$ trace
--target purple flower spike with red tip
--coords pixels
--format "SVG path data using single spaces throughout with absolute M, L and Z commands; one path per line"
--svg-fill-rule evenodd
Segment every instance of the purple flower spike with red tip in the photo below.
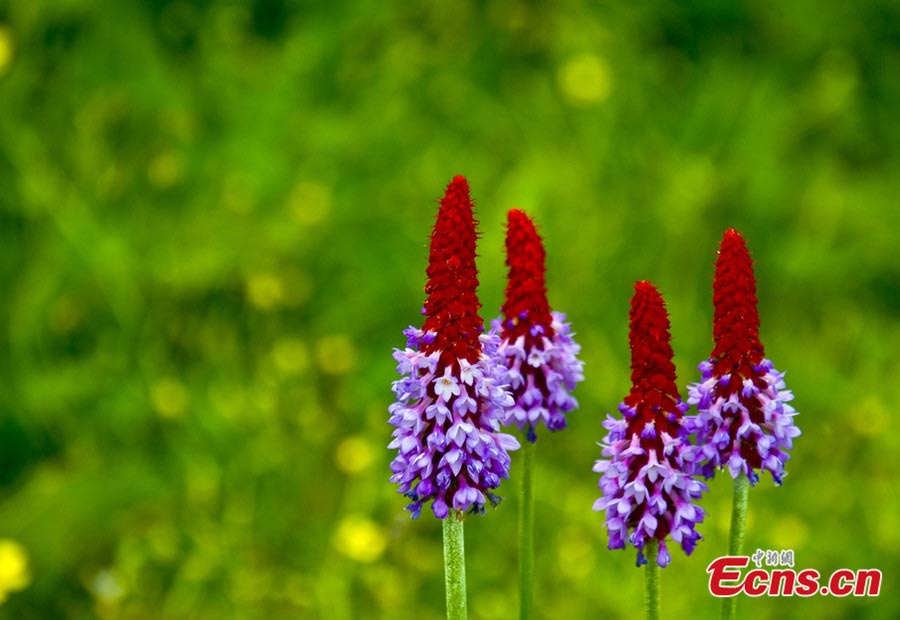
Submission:
M 742 236 L 732 228 L 724 233 L 716 263 L 714 286 L 714 348 L 710 358 L 700 364 L 701 382 L 689 386 L 689 403 L 697 406 L 698 412 L 691 423 L 697 435 L 700 471 L 710 479 L 717 469 L 727 467 L 731 476 L 746 475 L 753 486 L 758 482 L 760 469 L 769 471 L 775 483 L 780 485 L 785 474 L 784 468 L 794 438 L 802 434 L 793 421 L 796 411 L 787 403 L 794 398 L 783 382 L 784 373 L 777 371 L 765 355 L 759 336 L 759 320 L 753 262 Z
M 509 271 L 503 315 L 492 323 L 492 333 L 500 333 L 501 343 L 495 353 L 498 365 L 509 367 L 506 382 L 510 384 L 515 403 L 503 423 L 507 425 L 516 424 L 531 443 L 536 441 L 536 428 L 542 424 L 552 431 L 562 430 L 567 424 L 565 414 L 577 407 L 577 402 L 570 393 L 583 378 L 581 361 L 576 357 L 581 347 L 575 343 L 565 315 L 551 311 L 548 303 L 545 282 L 545 250 L 532 220 L 522 210 L 509 210 L 506 240 L 507 264 Z
M 608 416 L 603 426 L 609 431 L 602 445 L 604 458 L 597 461 L 593 470 L 602 474 L 599 485 L 603 496 L 594 503 L 594 510 L 605 510 L 610 549 L 624 549 L 628 541 L 637 549 L 637 565 L 646 564 L 643 548 L 652 538 L 659 541 L 658 555 L 654 560 L 663 568 L 672 561 L 666 543 L 668 537 L 680 544 L 686 554 L 690 554 L 701 537 L 694 527 L 704 519 L 704 510 L 694 503 L 708 487 L 693 477 L 693 448 L 690 444 L 684 416 L 688 408 L 678 394 L 670 337 L 670 326 L 663 299 L 655 287 L 649 282 L 637 282 L 631 302 L 629 339 L 631 352 L 632 389 L 619 408 L 623 418 L 618 419 Z
M 424 503 L 430 501 L 434 516 L 444 519 L 453 511 L 483 513 L 486 502 L 496 504 L 500 499 L 491 493 L 510 472 L 510 451 L 520 447 L 515 437 L 499 432 L 500 422 L 514 402 L 504 382 L 507 371 L 485 353 L 500 346 L 497 335 L 485 335 L 477 292 L 478 281 L 475 261 L 476 225 L 467 180 L 459 175 L 451 181 L 441 202 L 431 239 L 423 330 L 411 327 L 405 331 L 407 347 L 394 353 L 401 379 L 392 384 L 397 400 L 389 409 L 394 438 L 388 447 L 399 451 L 391 464 L 391 479 L 412 502 L 406 508 L 417 518 Z

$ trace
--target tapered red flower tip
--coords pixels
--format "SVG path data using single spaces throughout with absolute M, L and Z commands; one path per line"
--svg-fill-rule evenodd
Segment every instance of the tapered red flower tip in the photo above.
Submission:
M 662 304 L 662 297 L 660 293 L 653 283 L 649 281 L 637 281 L 634 286 L 635 298 L 645 298 L 648 300 L 658 301 Z
M 673 362 L 673 353 L 670 341 L 670 324 L 663 297 L 656 287 L 650 281 L 638 281 L 634 287 L 635 292 L 631 301 L 629 343 L 630 343 L 633 392 L 639 392 L 652 387 L 677 398 L 677 391 L 675 369 Z
M 443 207 L 445 203 L 452 204 L 468 204 L 471 208 L 470 188 L 467 179 L 461 175 L 457 175 L 448 183 L 444 196 L 440 203 Z
M 510 284 L 531 289 L 533 300 L 541 306 L 547 307 L 545 282 L 546 254 L 543 243 L 532 218 L 522 211 L 517 209 L 510 209 L 507 215 L 507 229 L 506 238 L 507 264 L 510 268 Z M 507 288 L 507 301 L 510 294 L 516 291 Z
M 637 281 L 634 286 L 634 293 L 631 300 L 630 318 L 632 335 L 637 335 L 634 330 L 651 332 L 654 337 L 658 338 L 662 336 L 661 330 L 669 332 L 669 323 L 664 300 L 658 289 L 650 281 Z
M 713 335 L 715 346 L 712 356 L 721 367 L 721 372 L 730 372 L 734 366 L 742 364 L 757 364 L 764 358 L 764 349 L 759 339 L 759 316 L 757 307 L 756 284 L 752 258 L 743 237 L 732 227 L 724 233 L 715 266 L 714 293 L 714 322 Z
M 469 190 L 469 185 L 467 179 L 462 175 L 455 175 L 451 180 L 448 186 L 448 192 L 451 188 L 460 189 L 468 194 Z
M 743 237 L 737 230 L 733 228 L 729 228 L 724 232 L 723 237 L 723 243 L 726 241 L 739 241 L 741 244 L 745 243 Z
M 507 214 L 506 253 L 506 263 L 509 268 L 508 281 L 503 309 L 507 322 L 505 336 L 527 335 L 532 327 L 539 326 L 542 335 L 552 336 L 552 318 L 547 296 L 545 277 L 546 265 L 546 253 L 541 239 L 531 218 L 521 210 L 512 209 Z
M 448 184 L 440 201 L 440 207 L 437 217 L 438 221 L 433 232 L 437 233 L 442 219 L 450 219 L 451 221 L 472 219 L 472 229 L 474 233 L 475 223 L 473 217 L 473 202 L 471 198 L 469 183 L 465 177 L 457 174 Z
M 475 363 L 481 350 L 479 336 L 483 331 L 483 322 L 479 315 L 480 303 L 477 297 L 478 278 L 475 260 L 477 233 L 468 183 L 463 176 L 458 175 L 451 180 L 442 199 L 431 237 L 429 259 L 427 271 L 428 281 L 425 287 L 427 298 L 423 309 L 427 318 L 423 330 L 437 334 L 433 341 L 424 345 L 423 350 L 429 353 L 440 350 L 448 353 L 448 359 L 463 358 Z
M 536 229 L 533 221 L 524 211 L 513 208 L 508 211 L 507 218 L 508 229 L 522 231 L 528 234 L 536 235 Z

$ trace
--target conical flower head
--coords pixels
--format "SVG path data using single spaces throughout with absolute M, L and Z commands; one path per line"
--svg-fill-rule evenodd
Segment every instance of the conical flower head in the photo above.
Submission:
M 766 357 L 759 336 L 759 320 L 753 262 L 744 240 L 736 230 L 730 228 L 723 236 L 716 264 L 714 287 L 714 347 L 710 358 L 700 364 L 701 382 L 689 386 L 689 403 L 698 406 L 698 415 L 689 423 L 697 435 L 701 471 L 709 478 L 719 469 L 727 466 L 732 478 L 744 474 L 753 485 L 759 480 L 759 470 L 769 470 L 776 484 L 781 484 L 793 439 L 801 433 L 793 422 L 796 411 L 787 403 L 794 398 L 783 382 L 784 373 L 777 371 Z
M 492 323 L 492 333 L 501 335 L 501 343 L 495 354 L 499 365 L 509 369 L 506 381 L 511 386 L 515 405 L 509 412 L 503 424 L 518 426 L 532 443 L 536 440 L 535 428 L 543 423 L 552 432 L 566 427 L 565 414 L 577 407 L 577 401 L 569 394 L 583 378 L 583 363 L 576 357 L 581 348 L 573 341 L 571 329 L 564 314 L 551 312 L 547 297 L 545 278 L 545 249 L 532 220 L 522 210 L 509 210 L 506 240 L 506 263 L 509 269 L 503 315 Z
M 656 398 L 664 398 L 659 404 L 665 411 L 674 413 L 672 404 L 679 400 L 673 356 L 673 351 L 670 342 L 670 323 L 662 296 L 650 282 L 637 282 L 629 314 L 630 325 L 629 336 L 629 343 L 631 351 L 631 371 L 632 389 L 626 400 L 629 404 L 634 404 L 649 396 Z
M 707 489 L 705 484 L 693 478 L 692 449 L 685 424 L 684 413 L 688 408 L 678 394 L 670 337 L 670 325 L 662 296 L 650 282 L 637 282 L 631 303 L 629 342 L 631 350 L 632 389 L 619 408 L 623 419 L 608 416 L 603 426 L 609 431 L 603 442 L 602 459 L 597 461 L 593 470 L 602 474 L 599 484 L 603 496 L 594 503 L 594 510 L 605 510 L 610 549 L 623 549 L 629 541 L 637 550 L 637 565 L 647 563 L 642 550 L 651 538 L 659 541 L 658 556 L 653 559 L 661 566 L 667 566 L 672 559 L 665 542 L 668 537 L 680 544 L 686 554 L 690 554 L 701 537 L 694 527 L 704 518 L 704 511 L 693 502 Z
M 425 344 L 423 350 L 428 353 L 441 350 L 447 364 L 457 359 L 465 359 L 470 362 L 478 361 L 482 349 L 479 337 L 484 328 L 479 312 L 481 305 L 477 296 L 478 280 L 476 262 L 476 244 L 478 235 L 467 180 L 458 175 L 449 184 L 441 201 L 430 243 L 429 262 L 426 272 L 428 279 L 425 289 L 427 296 L 423 311 L 426 317 L 424 331 L 435 333 L 435 340 Z
M 714 349 L 711 357 L 716 360 L 717 369 L 723 374 L 732 372 L 735 368 L 746 371 L 753 365 L 760 363 L 764 357 L 764 350 L 759 338 L 759 318 L 757 304 L 756 283 L 751 256 L 742 236 L 732 228 L 724 234 L 715 267 L 714 292 Z
M 545 279 L 546 265 L 546 254 L 543 243 L 531 218 L 521 210 L 511 209 L 507 215 L 506 248 L 506 264 L 508 268 L 508 278 L 504 303 L 502 310 L 506 322 L 504 333 L 512 339 L 522 335 L 532 339 L 531 328 L 539 326 L 546 331 L 543 335 L 552 335 L 552 319 L 547 296 Z
M 387 447 L 399 451 L 391 464 L 391 479 L 412 502 L 407 506 L 414 518 L 419 516 L 423 504 L 430 501 L 436 518 L 446 518 L 450 512 L 483 512 L 485 503 L 499 501 L 490 491 L 509 475 L 510 458 L 508 451 L 520 447 L 514 437 L 499 432 L 500 421 L 514 401 L 502 381 L 508 371 L 483 352 L 485 348 L 493 352 L 500 344 L 497 335 L 484 335 L 477 295 L 477 272 L 475 264 L 476 226 L 467 181 L 459 175 L 451 181 L 441 202 L 431 241 L 426 292 L 428 296 L 423 310 L 426 320 L 423 330 L 411 327 L 405 331 L 407 348 L 393 352 L 401 378 L 392 385 L 398 400 L 389 407 L 394 440 Z

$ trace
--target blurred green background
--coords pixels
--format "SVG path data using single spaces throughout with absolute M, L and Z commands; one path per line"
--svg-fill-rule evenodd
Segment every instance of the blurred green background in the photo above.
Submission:
M 897 618 L 900 503 L 897 479 L 900 324 L 900 123 L 900 4 L 891 0 L 848 3 L 612 2 L 289 2 L 20 0 L 0 4 L 0 593 L 0 619 L 440 618 L 444 612 L 440 526 L 428 513 L 411 522 L 389 478 L 391 347 L 404 345 L 401 329 L 420 320 L 427 240 L 442 187 L 458 172 L 469 176 L 481 222 L 481 294 L 486 319 L 499 310 L 505 275 L 502 247 L 504 212 L 515 205 L 536 215 L 547 243 L 551 303 L 569 314 L 582 345 L 587 374 L 567 432 L 539 438 L 537 484 L 537 610 L 543 618 L 634 618 L 641 612 L 642 579 L 631 552 L 608 552 L 601 514 L 592 512 L 602 419 L 628 391 L 627 305 L 634 279 L 653 279 L 668 298 L 681 385 L 697 379 L 696 365 L 711 351 L 711 266 L 722 230 L 733 225 L 745 234 L 758 262 L 763 341 L 795 393 L 801 430 L 784 488 L 774 488 L 767 476 L 751 496 L 748 548 L 794 549 L 798 569 L 879 568 L 886 574 L 881 598 L 741 599 L 742 618 Z M 516 457 L 512 481 L 501 487 L 506 503 L 466 525 L 470 613 L 475 620 L 516 617 Z M 715 480 L 703 504 L 710 514 L 694 557 L 678 554 L 663 575 L 663 606 L 668 618 L 715 618 L 720 605 L 707 592 L 705 566 L 725 550 L 731 495 L 729 480 Z

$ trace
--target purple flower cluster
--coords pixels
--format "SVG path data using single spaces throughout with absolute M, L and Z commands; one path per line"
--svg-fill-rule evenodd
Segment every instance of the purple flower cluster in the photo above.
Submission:
M 691 419 L 692 432 L 696 432 L 700 450 L 698 461 L 703 461 L 698 470 L 710 479 L 718 468 L 727 467 L 732 478 L 737 478 L 741 473 L 746 474 L 752 486 L 760 479 L 755 469 L 769 470 L 775 483 L 780 485 L 785 474 L 784 465 L 790 457 L 787 451 L 792 448 L 793 438 L 802 434 L 792 419 L 797 413 L 788 402 L 794 399 L 792 392 L 786 389 L 783 372 L 779 372 L 768 359 L 762 359 L 761 363 L 753 366 L 753 376 L 744 379 L 728 374 L 717 376 L 714 361 L 704 361 L 698 368 L 702 374 L 701 382 L 688 386 L 689 403 L 697 406 L 698 414 Z M 740 386 L 731 386 L 731 380 L 740 380 Z
M 526 351 L 526 335 L 519 335 L 514 341 L 502 340 L 496 350 L 497 365 L 508 369 L 503 382 L 510 384 L 515 400 L 514 406 L 506 411 L 505 418 L 501 421 L 505 425 L 515 425 L 526 434 L 529 441 L 534 442 L 536 438 L 534 429 L 541 423 L 554 432 L 566 428 L 565 413 L 577 408 L 577 400 L 569 393 L 576 388 L 576 383 L 583 380 L 583 362 L 576 357 L 581 347 L 573 340 L 570 324 L 565 322 L 566 315 L 553 311 L 550 336 L 540 324 L 531 325 L 529 333 L 533 344 Z M 502 317 L 492 321 L 492 334 L 501 334 Z
M 481 335 L 480 340 L 484 351 L 474 364 L 460 357 L 449 364 L 441 363 L 447 353 L 439 350 L 426 354 L 420 350 L 423 344 L 433 344 L 436 334 L 411 327 L 403 332 L 408 338 L 406 350 L 395 350 L 394 355 L 401 378 L 392 384 L 398 400 L 390 406 L 390 422 L 395 428 L 389 448 L 399 450 L 391 464 L 392 480 L 411 501 L 407 508 L 416 519 L 424 502 L 431 501 L 434 515 L 438 518 L 446 518 L 450 509 L 483 513 L 485 502 L 496 503 L 500 499 L 488 491 L 509 477 L 510 461 L 508 451 L 519 448 L 519 443 L 513 436 L 499 432 L 499 426 L 513 400 L 504 381 L 507 369 L 499 366 L 486 354 L 500 346 L 497 335 Z
M 645 422 L 640 433 L 629 433 L 628 429 L 638 418 L 638 409 L 623 402 L 618 407 L 625 419 L 608 418 L 602 425 L 609 431 L 602 444 L 602 459 L 596 461 L 594 471 L 602 474 L 599 484 L 602 494 L 592 507 L 596 511 L 605 510 L 610 549 L 624 549 L 627 541 L 637 548 L 637 566 L 647 563 L 642 550 L 647 541 L 656 538 L 659 542 L 657 564 L 663 568 L 672 560 L 665 541 L 667 533 L 690 555 L 701 537 L 694 527 L 704 519 L 705 511 L 694 503 L 708 487 L 691 476 L 693 452 L 686 427 L 673 419 L 666 420 L 670 424 L 678 424 L 678 431 L 673 435 L 657 428 L 653 421 Z M 676 406 L 684 414 L 689 406 L 679 401 Z

